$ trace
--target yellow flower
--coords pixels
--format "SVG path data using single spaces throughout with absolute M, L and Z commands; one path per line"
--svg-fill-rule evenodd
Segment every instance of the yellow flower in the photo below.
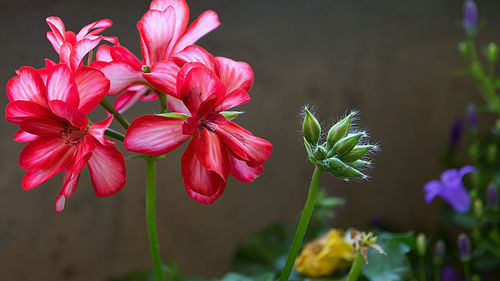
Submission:
M 346 268 L 351 264 L 354 259 L 352 243 L 347 242 L 344 238 L 344 234 L 343 230 L 333 229 L 326 234 L 306 244 L 305 246 L 297 258 L 294 265 L 295 270 L 305 276 L 314 277 L 329 276 L 337 270 Z

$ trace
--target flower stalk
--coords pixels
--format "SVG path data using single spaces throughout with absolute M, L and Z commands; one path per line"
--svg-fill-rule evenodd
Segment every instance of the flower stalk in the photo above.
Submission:
M 311 179 L 310 186 L 307 199 L 294 236 L 293 240 L 287 259 L 285 266 L 280 277 L 279 281 L 288 281 L 290 275 L 295 261 L 300 249 L 312 214 L 317 194 L 320 178 L 323 171 L 320 167 L 316 166 Z
M 130 125 L 130 124 L 115 108 L 105 97 L 100 103 L 101 106 L 106 109 L 109 113 L 113 114 L 117 121 L 127 130 Z
M 147 159 L 147 170 L 146 193 L 146 219 L 148 236 L 150 244 L 150 249 L 153 262 L 153 266 L 155 275 L 157 281 L 163 281 L 161 265 L 161 260 L 159 248 L 159 244 L 156 227 L 155 204 L 156 171 L 156 159 Z
M 361 272 L 361 270 L 363 263 L 363 257 L 361 253 L 359 248 L 356 252 L 356 256 L 354 261 L 348 274 L 346 281 L 356 281 L 358 278 Z

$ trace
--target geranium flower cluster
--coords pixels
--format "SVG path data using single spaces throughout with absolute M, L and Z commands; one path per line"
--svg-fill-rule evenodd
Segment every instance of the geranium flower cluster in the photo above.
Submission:
M 10 102 L 6 108 L 6 120 L 20 127 L 13 140 L 27 143 L 19 158 L 20 167 L 27 170 L 21 188 L 28 190 L 40 185 L 59 173 L 63 172 L 63 186 L 55 201 L 56 211 L 63 211 L 66 199 L 75 191 L 82 170 L 87 164 L 96 195 L 101 197 L 113 195 L 124 187 L 126 180 L 126 169 L 123 155 L 105 135 L 111 135 L 109 128 L 114 114 L 118 116 L 137 102 L 160 99 L 165 109 L 167 104 L 171 111 L 141 116 L 133 121 L 125 134 L 124 143 L 126 150 L 151 155 L 160 155 L 170 152 L 191 138 L 181 162 L 185 188 L 190 197 L 201 203 L 209 204 L 215 201 L 224 191 L 229 173 L 242 182 L 251 182 L 262 173 L 264 164 L 271 152 L 272 146 L 269 142 L 254 135 L 231 121 L 238 114 L 227 110 L 250 101 L 249 91 L 253 84 L 253 72 L 249 64 L 222 57 L 216 57 L 193 43 L 220 25 L 217 14 L 213 11 L 206 11 L 189 25 L 189 9 L 185 0 L 154 0 L 137 25 L 142 55 L 140 59 L 119 43 L 118 37 L 100 35 L 113 24 L 110 20 L 104 19 L 85 26 L 77 34 L 66 30 L 61 18 L 51 17 L 46 19 L 51 31 L 46 35 L 59 57 L 58 63 L 45 59 L 45 68 L 21 67 L 7 85 L 7 92 Z M 106 96 L 117 96 L 114 106 L 106 119 L 94 123 L 86 116 L 95 110 L 99 104 L 107 103 Z M 97 47 L 96 60 L 92 62 L 93 50 Z

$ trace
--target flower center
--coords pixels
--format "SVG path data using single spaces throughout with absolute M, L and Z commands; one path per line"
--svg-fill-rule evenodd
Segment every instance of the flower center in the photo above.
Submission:
M 59 133 L 61 137 L 65 138 L 65 144 L 72 145 L 77 145 L 86 133 L 86 131 L 81 133 L 80 129 L 76 128 L 64 120 L 62 123 L 62 129 Z

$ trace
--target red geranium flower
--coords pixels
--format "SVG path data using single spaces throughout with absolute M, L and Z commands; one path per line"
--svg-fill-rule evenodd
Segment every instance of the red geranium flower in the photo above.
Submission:
M 272 145 L 266 140 L 256 137 L 251 133 L 221 115 L 222 111 L 244 103 L 250 100 L 246 91 L 251 87 L 253 80 L 253 73 L 247 64 L 221 58 L 216 61 L 212 64 L 213 70 L 201 63 L 187 63 L 182 67 L 177 76 L 177 89 L 175 97 L 185 104 L 187 114 L 175 114 L 181 118 L 152 115 L 147 115 L 140 117 L 133 121 L 126 134 L 124 143 L 126 150 L 154 155 L 166 154 L 176 148 L 193 136 L 181 159 L 182 173 L 186 190 L 190 197 L 201 203 L 211 204 L 223 193 L 229 173 L 242 182 L 251 182 L 262 173 L 264 163 L 268 158 L 272 150 Z M 157 86 L 165 88 L 172 87 L 167 78 L 165 85 L 160 85 L 162 79 L 157 79 Z
M 82 60 L 87 53 L 94 48 L 103 40 L 116 44 L 118 43 L 118 37 L 104 37 L 98 34 L 113 25 L 110 19 L 104 19 L 87 25 L 80 30 L 77 35 L 71 31 L 66 31 L 63 21 L 57 17 L 48 17 L 46 20 L 52 32 L 47 32 L 47 37 L 54 49 L 60 56 L 60 62 L 68 65 L 74 71 L 81 66 Z
M 114 107 L 122 112 L 129 108 L 139 99 L 147 101 L 157 99 L 157 95 L 151 92 L 151 88 L 144 85 L 135 85 L 147 83 L 143 77 L 143 73 L 161 61 L 170 59 L 172 55 L 179 52 L 189 45 L 193 44 L 199 39 L 220 25 L 217 14 L 209 9 L 203 13 L 188 27 L 189 15 L 189 8 L 185 0 L 153 0 L 149 9 L 137 24 L 140 36 L 141 48 L 143 57 L 142 61 L 123 46 L 110 46 L 104 45 L 99 48 L 96 55 L 98 61 L 93 63 L 92 66 L 101 70 L 111 82 L 109 96 L 124 92 L 115 102 Z
M 102 197 L 111 195 L 122 189 L 125 183 L 125 165 L 123 155 L 114 147 L 114 143 L 104 138 L 104 132 L 111 122 L 112 117 L 89 126 L 89 121 L 85 115 L 94 109 L 108 92 L 109 82 L 101 72 L 87 67 L 80 67 L 73 73 L 67 65 L 63 64 L 47 67 L 47 77 L 45 83 L 38 71 L 31 67 L 23 67 L 17 71 L 18 75 L 10 80 L 7 85 L 7 91 L 10 102 L 6 108 L 6 119 L 10 122 L 20 125 L 21 129 L 16 135 L 15 140 L 29 142 L 22 152 L 19 158 L 19 163 L 21 167 L 27 170 L 22 183 L 22 189 L 28 190 L 40 185 L 58 173 L 63 172 L 64 185 L 55 202 L 56 211 L 63 211 L 65 200 L 73 194 L 78 183 L 80 172 L 87 163 L 96 195 Z

